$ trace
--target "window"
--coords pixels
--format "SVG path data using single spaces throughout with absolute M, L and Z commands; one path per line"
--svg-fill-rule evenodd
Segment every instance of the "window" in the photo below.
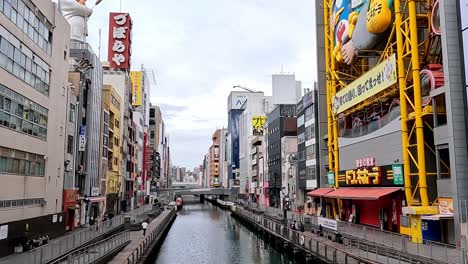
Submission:
M 115 119 L 115 127 L 118 128 L 120 127 L 120 123 L 119 120 Z
M 307 141 L 311 139 L 314 139 L 315 137 L 315 125 L 311 125 L 311 126 L 305 128 L 305 140 Z
M 108 151 L 106 147 L 103 147 L 102 154 L 103 152 L 103 157 L 106 158 L 108 157 Z
M 437 172 L 440 179 L 447 179 L 451 178 L 450 165 L 450 159 L 449 148 L 447 144 L 442 145 L 436 146 L 436 157 L 438 161 L 437 168 Z
M 4 37 L 0 35 L 0 55 L 2 53 L 0 66 L 35 89 L 48 96 L 50 73 L 50 66 L 38 56 L 35 54 L 24 45 L 20 44 L 19 39 L 14 39 L 13 35 L 10 34 L 10 38 L 14 43 L 18 43 L 20 45 L 15 46 L 8 40 Z M 31 62 L 31 70 L 28 66 L 28 58 Z
M 311 180 L 315 180 L 317 178 L 316 175 L 316 166 L 314 165 L 312 166 L 310 166 L 306 167 L 306 179 Z
M 298 144 L 301 144 L 305 142 L 305 133 L 300 133 L 302 134 L 299 134 L 297 138 L 298 142 Z
M 0 84 L 0 126 L 4 126 L 26 134 L 36 136 L 42 139 L 47 139 L 47 128 L 48 110 L 36 103 L 10 89 Z
M 316 148 L 315 144 L 313 144 L 311 145 L 306 147 L 306 159 L 308 160 L 312 160 L 316 158 L 315 152 L 316 154 L 315 148 Z
M 154 131 L 150 131 L 150 139 L 154 139 L 155 137 L 155 132 Z
M 119 144 L 119 139 L 118 138 L 114 138 L 114 143 L 118 148 Z
M 70 104 L 69 120 L 70 122 L 74 122 L 75 116 L 75 106 L 74 104 Z
M 21 30 L 39 47 L 45 52 L 50 55 L 51 53 L 51 44 L 50 37 L 51 33 L 49 29 L 51 27 L 51 23 L 45 19 L 45 17 L 39 10 L 37 15 L 27 6 L 25 4 L 23 0 L 11 0 L 3 1 L 5 0 L 0 0 L 0 11 Z
M 74 140 L 73 136 L 69 135 L 68 134 L 67 147 L 67 153 L 72 154 L 73 152 L 73 148 Z
M 305 122 L 309 121 L 310 120 L 314 119 L 315 115 L 314 104 L 312 104 L 312 105 L 307 108 L 306 107 L 305 114 Z
M 0 173 L 4 173 L 19 174 L 27 176 L 44 176 L 45 166 L 44 160 L 44 156 L 31 153 L 27 153 L 22 151 L 10 149 L 5 147 L 0 147 Z M 31 167 L 31 163 L 36 164 Z

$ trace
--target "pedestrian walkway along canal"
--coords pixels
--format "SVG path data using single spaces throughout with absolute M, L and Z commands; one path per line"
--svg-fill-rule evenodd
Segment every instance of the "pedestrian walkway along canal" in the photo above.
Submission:
M 232 217 L 230 211 L 225 211 L 207 202 L 203 203 L 193 203 L 185 204 L 182 210 L 178 212 L 178 216 L 167 235 L 158 252 L 154 263 L 163 264 L 183 263 L 185 264 L 198 263 L 209 264 L 213 263 L 220 264 L 226 263 L 240 264 L 261 263 L 276 264 L 285 263 L 289 264 L 298 263 L 289 258 L 275 249 L 254 232 L 246 227 L 236 219 Z

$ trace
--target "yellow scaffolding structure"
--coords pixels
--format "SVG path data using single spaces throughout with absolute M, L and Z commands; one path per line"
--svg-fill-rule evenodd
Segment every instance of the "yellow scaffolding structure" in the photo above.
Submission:
M 420 72 L 421 65 L 427 61 L 430 41 L 422 38 L 429 36 L 430 26 L 430 14 L 431 0 L 394 0 L 395 22 L 386 47 L 380 56 L 380 60 L 385 59 L 396 52 L 397 58 L 398 87 L 392 87 L 386 92 L 387 96 L 393 91 L 399 91 L 394 95 L 399 97 L 400 101 L 402 147 L 405 189 L 405 194 L 408 205 L 407 212 L 410 216 L 410 225 L 408 229 L 402 227 L 402 232 L 412 235 L 414 241 L 420 242 L 422 237 L 421 228 L 421 215 L 438 213 L 437 208 L 431 205 L 428 193 L 427 175 L 437 175 L 433 172 L 427 172 L 426 165 L 426 154 L 431 155 L 436 154 L 425 140 L 424 135 L 426 131 L 432 133 L 432 128 L 424 119 L 425 114 L 433 111 L 430 105 L 423 108 L 422 103 Z M 367 59 L 358 60 L 351 66 L 337 64 L 334 57 L 332 56 L 335 44 L 334 27 L 330 25 L 331 10 L 333 10 L 334 0 L 324 0 L 324 18 L 327 107 L 328 133 L 328 161 L 329 171 L 334 173 L 335 179 L 333 187 L 338 187 L 339 158 L 338 137 L 338 125 L 337 116 L 333 114 L 333 98 L 337 91 L 345 87 L 352 78 L 357 79 L 368 69 L 364 66 Z M 379 99 L 375 97 L 362 102 L 357 108 L 369 105 Z

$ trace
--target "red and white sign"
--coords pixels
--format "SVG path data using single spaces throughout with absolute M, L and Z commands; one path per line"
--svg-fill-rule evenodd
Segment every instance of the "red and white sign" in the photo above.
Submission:
M 356 160 L 356 168 L 369 167 L 374 167 L 376 163 L 375 158 L 376 157 L 365 157 L 367 158 L 363 158 Z
M 129 70 L 130 68 L 132 34 L 132 23 L 130 15 L 127 13 L 110 13 L 109 26 L 109 38 L 108 55 L 108 59 L 111 68 L 118 69 L 125 69 Z

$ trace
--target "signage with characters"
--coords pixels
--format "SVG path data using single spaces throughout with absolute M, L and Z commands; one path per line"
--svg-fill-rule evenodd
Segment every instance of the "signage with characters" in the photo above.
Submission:
M 132 34 L 131 35 L 132 25 L 132 21 L 130 15 L 127 13 L 110 13 L 109 28 L 109 37 L 108 56 L 108 60 L 110 64 L 111 68 L 118 69 L 123 69 L 130 70 L 130 65 Z
M 356 161 L 356 169 L 352 169 L 340 171 L 338 175 L 338 184 L 340 187 L 351 186 L 365 186 L 369 187 L 376 186 L 383 187 L 400 186 L 404 186 L 404 181 L 401 176 L 403 172 L 401 171 L 403 170 L 402 166 L 387 165 L 381 166 L 376 166 L 375 158 L 367 158 L 360 159 Z

